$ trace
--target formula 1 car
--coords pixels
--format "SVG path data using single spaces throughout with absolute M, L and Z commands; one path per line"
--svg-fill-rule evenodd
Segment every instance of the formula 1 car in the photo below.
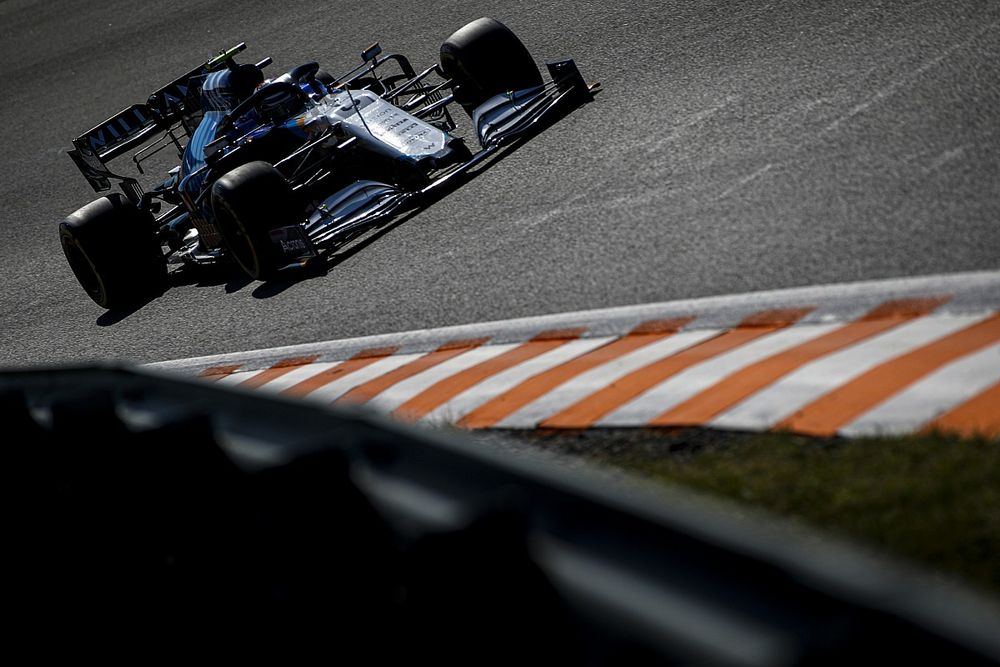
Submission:
M 454 32 L 440 47 L 440 62 L 418 73 L 402 54 L 384 54 L 378 42 L 363 51 L 361 65 L 335 78 L 311 61 L 268 80 L 262 71 L 272 60 L 237 65 L 233 57 L 246 48 L 244 43 L 228 49 L 153 93 L 146 103 L 132 105 L 75 139 L 69 154 L 96 192 L 108 191 L 116 180 L 123 192 L 101 197 L 68 216 L 59 229 L 62 248 L 77 279 L 97 305 L 113 310 L 151 299 L 168 287 L 168 264 L 203 267 L 233 260 L 251 279 L 268 280 L 282 272 L 314 264 L 359 235 L 421 205 L 496 151 L 541 129 L 572 108 L 591 99 L 595 87 L 586 84 L 573 60 L 547 63 L 550 81 L 545 82 L 528 50 L 508 27 L 491 18 L 481 18 Z M 173 148 L 181 161 L 164 181 L 145 191 L 136 179 L 111 172 L 107 163 L 129 152 L 140 175 L 145 162 L 165 148 Z M 455 132 L 457 125 L 450 109 L 455 102 L 468 113 L 478 146 L 474 151 Z

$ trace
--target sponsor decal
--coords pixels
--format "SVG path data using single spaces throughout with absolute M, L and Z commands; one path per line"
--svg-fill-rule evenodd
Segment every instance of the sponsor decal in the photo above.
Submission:
M 304 251 L 308 249 L 305 242 L 300 239 L 283 239 L 279 242 L 284 252 L 296 251 Z
M 99 155 L 155 123 L 150 113 L 149 108 L 145 105 L 133 105 L 92 130 L 84 136 L 85 141 L 79 147 L 93 155 Z
M 284 255 L 294 259 L 298 259 L 315 256 L 316 254 L 303 229 L 296 225 L 275 229 L 270 231 L 270 238 L 281 250 Z

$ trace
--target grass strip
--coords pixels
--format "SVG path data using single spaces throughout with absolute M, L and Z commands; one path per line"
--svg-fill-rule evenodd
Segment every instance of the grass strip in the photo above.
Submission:
M 964 440 L 938 435 L 850 440 L 806 438 L 787 434 L 729 434 L 697 429 L 675 431 L 636 429 L 569 433 L 540 433 L 529 437 L 534 445 L 582 457 L 600 465 L 618 468 L 645 479 L 678 485 L 745 504 L 831 532 L 895 557 L 911 561 L 995 595 L 1000 593 L 1000 441 Z

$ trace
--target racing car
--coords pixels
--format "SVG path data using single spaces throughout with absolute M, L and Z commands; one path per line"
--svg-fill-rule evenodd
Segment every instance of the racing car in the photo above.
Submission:
M 147 102 L 130 106 L 75 139 L 69 155 L 96 192 L 106 192 L 115 181 L 122 192 L 105 195 L 72 213 L 59 226 L 60 242 L 73 273 L 92 300 L 106 309 L 124 308 L 157 297 L 169 286 L 168 265 L 201 266 L 234 263 L 253 280 L 266 280 L 319 263 L 344 244 L 439 195 L 491 155 L 545 127 L 570 110 L 592 98 L 596 85 L 587 85 L 573 59 L 549 62 L 547 81 L 519 37 L 499 21 L 486 17 L 463 26 L 441 44 L 439 62 L 418 72 L 404 55 L 384 52 L 377 42 L 362 51 L 360 64 L 337 78 L 310 61 L 269 79 L 263 75 L 270 58 L 251 64 L 237 64 L 235 56 L 246 49 L 245 42 L 223 51 L 150 95 Z M 164 181 L 144 189 L 135 177 L 115 174 L 108 163 L 129 153 L 135 170 L 144 175 L 144 164 L 165 149 L 175 151 L 180 163 L 170 168 Z M 472 147 L 457 132 L 456 113 L 465 114 L 475 136 Z

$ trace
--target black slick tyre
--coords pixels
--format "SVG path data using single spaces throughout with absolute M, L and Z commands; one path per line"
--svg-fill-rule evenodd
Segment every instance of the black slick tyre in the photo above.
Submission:
M 60 243 L 72 270 L 78 281 L 93 301 L 106 309 L 117 309 L 133 305 L 162 293 L 167 284 L 167 267 L 166 260 L 156 236 L 152 214 L 140 210 L 122 194 L 114 193 L 91 202 L 69 216 L 59 226 Z
M 211 201 L 217 227 L 231 256 L 246 274 L 257 280 L 266 280 L 274 277 L 283 264 L 281 253 L 270 237 L 271 230 L 296 223 L 296 198 L 290 185 L 281 173 L 268 162 L 256 161 L 235 168 L 218 179 L 212 187 Z
M 465 25 L 445 40 L 440 49 L 441 65 L 445 75 L 456 81 L 455 98 L 470 115 L 477 106 L 494 95 L 505 92 L 540 86 L 543 82 L 541 75 L 529 51 L 511 30 L 495 19 L 484 17 Z

